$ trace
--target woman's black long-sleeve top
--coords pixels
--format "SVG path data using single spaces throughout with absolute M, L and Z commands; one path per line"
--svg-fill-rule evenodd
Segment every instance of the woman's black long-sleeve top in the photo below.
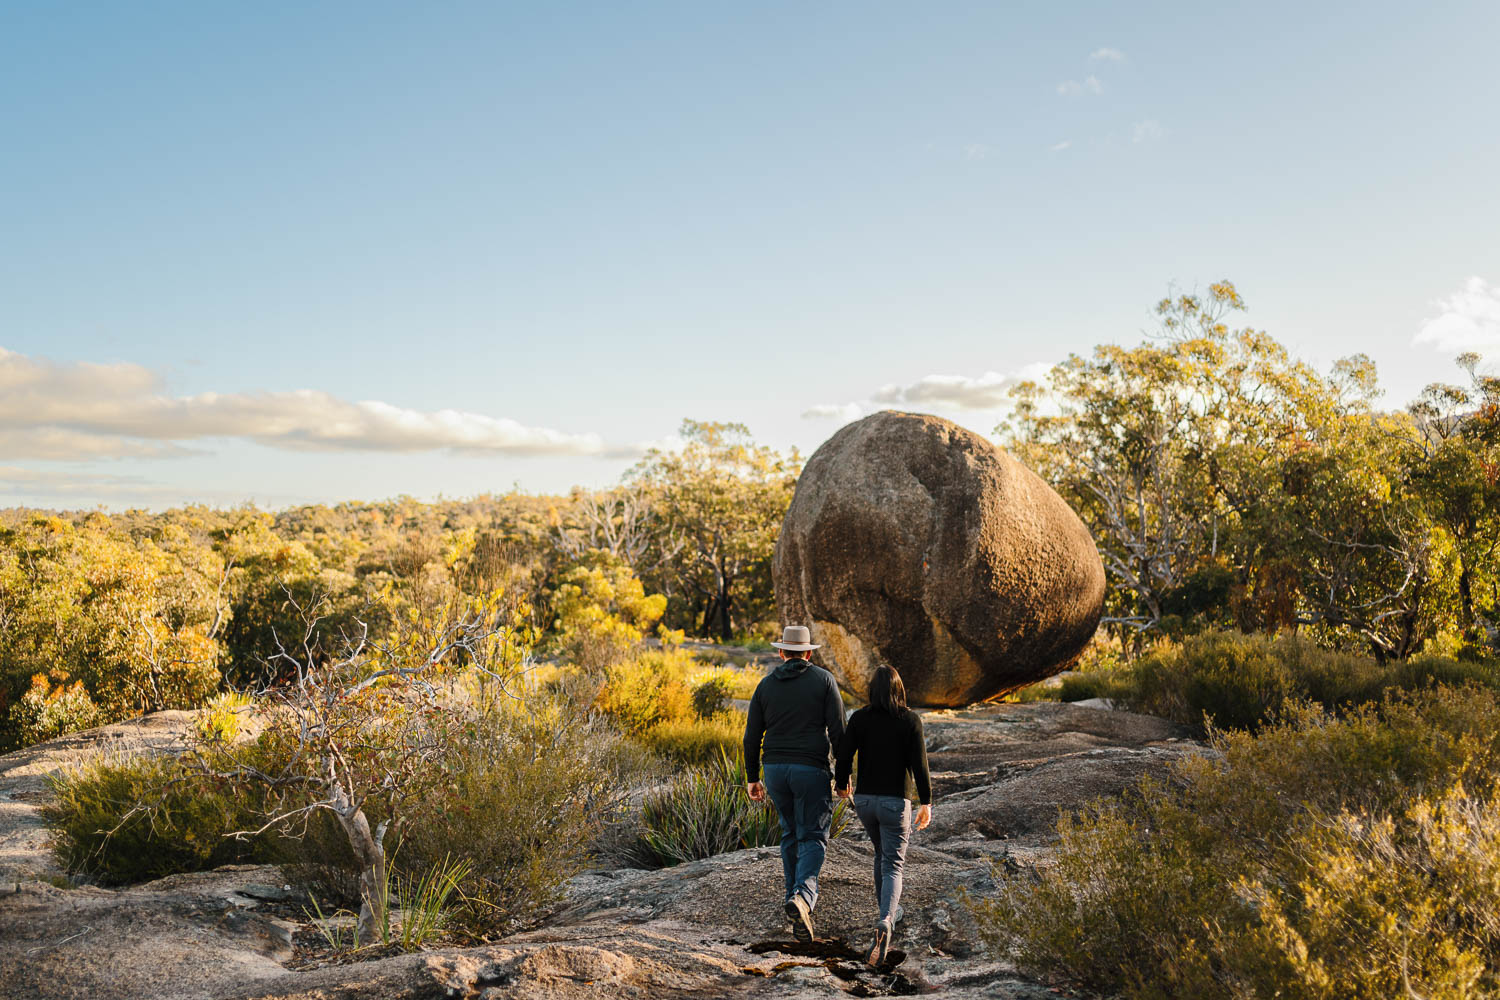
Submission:
M 852 713 L 836 751 L 835 787 L 840 790 L 847 787 L 855 754 L 859 754 L 859 772 L 855 790 L 856 794 L 906 796 L 907 772 L 913 774 L 920 804 L 931 804 L 931 788 L 921 717 L 907 708 L 893 715 L 877 707 L 867 706 Z

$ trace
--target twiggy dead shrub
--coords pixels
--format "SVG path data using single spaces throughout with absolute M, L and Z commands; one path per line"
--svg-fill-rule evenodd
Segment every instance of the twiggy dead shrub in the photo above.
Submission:
M 1167 781 L 1148 780 L 1126 799 L 1099 803 L 1080 816 L 1062 820 L 1055 867 L 1021 876 L 998 871 L 999 892 L 973 905 L 989 945 L 1034 972 L 1133 998 L 1491 996 L 1500 959 L 1489 913 L 1499 864 L 1492 824 L 1459 788 L 1492 789 L 1500 775 L 1500 702 L 1492 691 L 1472 687 L 1426 691 L 1355 709 L 1342 719 L 1301 707 L 1257 734 L 1213 732 L 1213 752 L 1175 765 Z M 1414 995 L 1391 986 L 1413 983 Z

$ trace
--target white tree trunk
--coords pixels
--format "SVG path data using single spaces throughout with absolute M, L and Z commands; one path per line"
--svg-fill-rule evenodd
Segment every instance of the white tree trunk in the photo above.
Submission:
M 373 832 L 367 818 L 361 808 L 353 806 L 340 789 L 336 794 L 336 806 L 334 811 L 362 868 L 360 879 L 361 907 L 357 929 L 358 940 L 362 944 L 368 944 L 378 940 L 386 923 L 387 895 L 386 861 L 383 850 L 382 837 Z

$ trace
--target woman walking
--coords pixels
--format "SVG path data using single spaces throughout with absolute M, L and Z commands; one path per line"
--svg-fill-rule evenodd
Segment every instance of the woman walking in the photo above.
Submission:
M 913 776 L 920 804 L 915 821 L 916 830 L 926 828 L 931 818 L 931 789 L 921 718 L 907 707 L 904 685 L 895 669 L 889 666 L 876 667 L 869 682 L 869 704 L 852 714 L 836 752 L 835 786 L 841 798 L 850 798 L 849 780 L 854 759 L 858 754 L 858 776 L 852 802 L 874 848 L 874 886 L 879 908 L 873 943 L 866 958 L 870 965 L 884 963 L 896 922 L 900 921 L 904 863 L 911 830 L 911 804 L 906 795 L 908 772 Z

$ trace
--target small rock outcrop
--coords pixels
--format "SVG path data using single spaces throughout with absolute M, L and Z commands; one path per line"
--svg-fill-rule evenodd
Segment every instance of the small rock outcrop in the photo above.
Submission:
M 1067 667 L 1094 635 L 1103 607 L 1104 571 L 1091 535 L 1063 499 L 1036 475 L 979 435 L 936 416 L 884 411 L 845 426 L 812 455 L 799 480 L 774 553 L 774 578 L 781 621 L 810 624 L 822 661 L 849 691 L 863 696 L 870 670 L 879 662 L 897 667 L 913 705 L 945 708 L 966 705 L 1042 679 Z

